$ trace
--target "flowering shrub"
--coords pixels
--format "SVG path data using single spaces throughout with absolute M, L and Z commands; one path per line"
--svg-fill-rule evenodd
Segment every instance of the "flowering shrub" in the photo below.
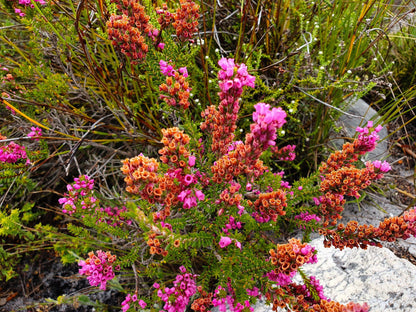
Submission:
M 326 246 L 361 248 L 415 235 L 415 211 L 411 210 L 399 217 L 388 218 L 375 227 L 352 222 L 341 224 L 342 212 L 347 196 L 359 197 L 362 190 L 391 169 L 387 162 L 376 161 L 360 164 L 359 157 L 374 148 L 381 128 L 372 124 L 357 129 L 357 139 L 329 157 L 314 174 L 298 181 L 281 169 L 290 164 L 301 174 L 296 159 L 296 144 L 302 153 L 302 140 L 311 134 L 303 132 L 325 119 L 311 137 L 311 147 L 322 146 L 335 116 L 329 105 L 321 110 L 310 104 L 318 98 L 336 106 L 349 94 L 364 93 L 382 81 L 378 76 L 389 68 L 374 72 L 375 65 L 367 65 L 368 55 L 383 50 L 368 36 L 368 29 L 378 29 L 370 19 L 358 24 L 355 17 L 371 16 L 375 11 L 370 8 L 358 16 L 355 11 L 339 25 L 337 17 L 346 14 L 331 4 L 313 5 L 307 1 L 289 5 L 286 11 L 266 1 L 256 21 L 245 3 L 233 3 L 232 15 L 222 16 L 227 6 L 215 6 L 214 19 L 206 19 L 212 6 L 204 3 L 204 25 L 198 28 L 199 6 L 191 0 L 164 3 L 157 9 L 152 1 L 120 0 L 72 3 L 59 1 L 41 10 L 44 0 L 19 0 L 20 5 L 35 7 L 39 14 L 7 21 L 2 40 L 5 65 L 1 64 L 2 97 L 9 115 L 20 122 L 44 123 L 53 133 L 50 149 L 54 154 L 43 163 L 32 158 L 29 149 L 12 142 L 0 147 L 0 160 L 4 169 L 53 168 L 55 181 L 61 179 L 58 167 L 45 162 L 70 156 L 65 164 L 66 174 L 71 176 L 88 168 L 90 176 L 82 175 L 69 185 L 59 201 L 63 213 L 70 222 L 56 230 L 55 250 L 61 255 L 80 255 L 92 250 L 88 259 L 80 262 L 80 274 L 87 277 L 91 285 L 105 289 L 109 280 L 117 278 L 123 282 L 118 287 L 126 294 L 121 310 L 153 309 L 169 311 L 205 311 L 216 305 L 220 310 L 249 311 L 256 300 L 264 298 L 276 308 L 280 306 L 302 311 L 334 311 L 368 310 L 368 306 L 351 303 L 343 306 L 326 298 L 318 280 L 302 273 L 303 265 L 313 265 L 320 258 L 306 240 L 311 231 L 324 235 Z M 118 160 L 117 155 L 129 155 L 121 164 L 129 199 L 119 199 L 117 169 L 106 175 Z M 297 112 L 311 118 L 310 126 L 295 134 L 286 126 L 289 119 L 299 124 Z M 130 153 L 137 143 L 160 144 L 159 159 L 148 149 L 136 157 Z M 32 127 L 27 137 L 35 141 L 44 139 L 40 128 Z M 269 156 L 284 163 L 277 173 L 270 166 Z M 11 226 L 24 223 L 5 214 L 9 226 L 3 232 L 6 236 Z M 368 87 L 358 71 L 375 73 Z M 237 59 L 221 58 L 217 64 L 209 57 L 228 54 L 228 49 Z M 253 71 L 270 81 L 255 85 Z M 14 0 L 8 11 L 25 16 Z M 282 135 L 288 129 L 287 143 L 277 142 L 277 131 Z M 289 239 L 299 228 L 304 232 L 303 240 Z M 339 42 L 325 40 L 324 26 Z M 232 25 L 226 32 L 218 29 L 222 23 Z M 0 189 L 17 195 L 6 183 Z M 77 163 L 82 153 L 89 161 Z M 304 282 L 292 282 L 298 273 Z M 42 230 L 52 237 L 50 228 L 46 226 Z M 243 56 L 248 66 L 237 61 Z M 241 36 L 232 39 L 237 28 Z M 338 28 L 355 32 L 340 33 Z M 97 147 L 104 154 L 94 155 Z M 19 34 L 9 36 L 16 27 Z M 113 151 L 111 158 L 101 156 Z M 108 188 L 117 195 L 109 197 Z M 233 25 L 236 17 L 242 25 Z M 355 39 L 365 40 L 356 46 Z M 237 124 L 242 115 L 246 121 Z M 120 274 L 113 274 L 120 265 Z M 11 172 L 7 178 L 19 173 Z
M 26 164 L 27 164 L 31 163 L 27 155 L 25 147 L 13 142 L 10 142 L 10 143 L 6 145 L 0 146 L 0 162 L 11 163 L 15 163 L 20 160 L 26 160 Z
M 134 222 L 127 224 L 135 234 L 127 241 L 140 247 L 140 251 L 121 251 L 121 271 L 133 267 L 136 287 L 133 296 L 130 289 L 125 289 L 128 294 L 122 304 L 122 311 L 132 311 L 156 304 L 158 311 L 184 311 L 189 307 L 194 311 L 207 311 L 213 306 L 223 311 L 253 311 L 252 305 L 263 296 L 274 308 L 290 308 L 295 311 L 368 311 L 369 306 L 352 303 L 343 305 L 327 298 L 319 281 L 314 276 L 306 277 L 301 267 L 319 262 L 319 253 L 305 241 L 293 238 L 285 242 L 283 235 L 291 235 L 284 229 L 299 228 L 305 232 L 304 240 L 311 231 L 318 232 L 325 237 L 325 246 L 365 248 L 369 245 L 381 246 L 380 242 L 416 236 L 416 208 L 399 217 L 387 218 L 377 228 L 352 221 L 345 225 L 339 223 L 346 196 L 360 197 L 360 192 L 391 169 L 387 162 L 373 161 L 360 167 L 359 156 L 374 149 L 377 143 L 380 126 L 374 127 L 371 121 L 366 127 L 357 129 L 358 135 L 354 142 L 344 144 L 343 149 L 330 155 L 327 161 L 321 164 L 317 173 L 292 185 L 283 180 L 285 172 L 273 173 L 260 159 L 265 151 L 276 146 L 277 130 L 285 124 L 287 115 L 282 109 L 261 102 L 254 106 L 253 121 L 244 141 L 235 141 L 235 132 L 241 94 L 244 86 L 254 87 L 254 77 L 248 74 L 245 64 L 236 64 L 233 59 L 220 59 L 219 64 L 220 107 L 211 106 L 201 113 L 205 120 L 200 127 L 205 136 L 203 142 L 176 127 L 164 129 L 159 160 L 141 155 L 123 161 L 122 172 L 125 176 L 126 191 L 141 201 L 132 205 Z M 68 194 L 60 202 L 68 214 L 79 210 L 97 213 L 90 193 L 93 188 L 93 181 L 84 175 L 68 188 Z M 162 60 L 160 65 L 163 76 L 171 77 L 178 73 L 173 66 Z M 292 160 L 295 146 L 275 149 L 288 160 Z M 293 279 L 299 273 L 304 283 L 295 283 Z M 180 69 L 182 75 L 187 69 Z
M 115 275 L 113 271 L 113 264 L 117 258 L 109 252 L 104 252 L 99 250 L 96 252 L 97 256 L 92 252 L 89 253 L 89 257 L 86 261 L 82 260 L 78 262 L 81 267 L 79 270 L 79 274 L 87 276 L 88 281 L 90 282 L 91 286 L 98 286 L 99 284 L 101 290 L 105 290 L 106 288 L 107 281 L 113 279 Z M 115 271 L 119 269 L 119 267 L 115 267 Z
M 34 7 L 33 3 L 29 0 L 18 0 L 18 3 L 21 7 L 15 7 L 13 11 L 21 17 L 24 17 L 26 14 L 22 8 L 31 7 L 29 8 L 34 8 Z M 47 2 L 44 0 L 33 0 L 36 2 L 40 4 L 41 5 L 47 5 Z M 17 1 L 12 1 L 16 3 Z

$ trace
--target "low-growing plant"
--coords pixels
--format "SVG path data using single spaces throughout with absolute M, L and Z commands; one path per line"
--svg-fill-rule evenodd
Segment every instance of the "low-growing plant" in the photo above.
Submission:
M 232 59 L 223 58 L 219 62 L 219 105 L 206 108 L 202 115 L 204 120 L 201 125 L 195 125 L 187 114 L 186 106 L 179 107 L 177 111 L 184 121 L 182 130 L 177 127 L 164 129 L 159 160 L 142 155 L 124 160 L 121 168 L 130 198 L 122 198 L 123 208 L 112 207 L 104 208 L 94 187 L 94 180 L 84 175 L 75 179 L 59 202 L 63 210 L 73 220 L 67 227 L 78 240 L 78 247 L 89 246 L 89 258 L 79 261 L 80 274 L 88 278 L 91 285 L 105 289 L 108 281 L 116 279 L 126 295 L 121 307 L 122 311 L 186 311 L 205 311 L 217 306 L 222 311 L 253 311 L 252 305 L 260 298 L 273 305 L 273 311 L 279 307 L 299 311 L 368 311 L 368 306 L 352 303 L 345 305 L 329 300 L 315 277 L 305 275 L 301 266 L 319 261 L 319 255 L 308 243 L 311 231 L 323 235 L 325 246 L 366 248 L 371 245 L 381 247 L 381 241 L 391 241 L 416 235 L 416 209 L 408 210 L 403 216 L 387 218 L 376 227 L 350 221 L 346 225 L 339 223 L 346 196 L 360 197 L 360 192 L 391 169 L 387 162 L 375 161 L 362 164 L 359 157 L 375 148 L 381 126 L 374 126 L 371 121 L 362 128 L 357 128 L 358 135 L 354 142 L 344 144 L 342 150 L 331 154 L 315 173 L 292 183 L 286 181 L 284 172 L 274 172 L 261 161 L 262 154 L 272 147 L 282 160 L 293 161 L 293 147 L 276 149 L 277 130 L 284 126 L 287 116 L 285 111 L 260 102 L 254 106 L 253 121 L 244 141 L 234 141 L 241 96 L 244 87 L 255 87 L 255 77 L 248 74 L 245 64 L 238 64 Z M 159 69 L 168 77 L 176 77 L 187 70 L 183 68 L 178 70 L 161 60 Z M 293 279 L 297 273 L 303 282 L 297 283 Z M 74 249 L 67 247 L 66 253 L 74 254 Z M 293 237 L 302 231 L 303 239 Z M 75 226 L 75 220 L 84 226 Z
M 51 244 L 64 263 L 79 262 L 81 274 L 95 287 L 116 289 L 125 295 L 121 310 L 182 311 L 205 311 L 213 306 L 234 311 L 249 311 L 260 297 L 273 305 L 299 311 L 367 311 L 368 306 L 351 303 L 343 305 L 326 298 L 317 278 L 303 274 L 302 265 L 319 261 L 319 256 L 308 243 L 311 232 L 323 234 L 326 246 L 361 248 L 415 235 L 415 209 L 399 217 L 388 218 L 375 227 L 350 222 L 345 225 L 339 223 L 346 196 L 360 197 L 360 192 L 390 169 L 389 163 L 377 161 L 362 164 L 359 157 L 375 147 L 381 127 L 370 122 L 358 131 L 357 138 L 321 163 L 321 148 L 347 96 L 361 96 L 380 84 L 390 67 L 377 61 L 390 48 L 377 43 L 383 39 L 374 29 L 388 30 L 393 23 L 385 23 L 389 5 L 373 1 L 353 1 L 337 6 L 335 2 L 281 1 L 222 2 L 231 11 L 221 18 L 220 1 L 197 4 L 189 0 L 157 4 L 150 1 L 54 1 L 50 3 L 1 0 L 8 4 L 0 10 L 1 16 L 7 16 L 7 26 L 0 28 L 2 102 L 1 115 L 6 131 L 18 122 L 19 131 L 31 129 L 28 137 L 45 139 L 38 156 L 39 165 L 30 167 L 25 158 L 34 162 L 28 150 L 5 138 L 0 143 L 0 167 L 3 178 L 0 189 L 6 191 L 0 206 L 0 234 L 4 236 L 1 274 L 11 278 L 15 259 L 26 249 L 16 247 L 15 237 L 35 246 Z M 42 172 L 41 187 L 58 192 L 63 174 L 76 177 L 59 200 L 61 207 L 54 220 L 63 223 L 58 226 L 34 221 L 38 215 L 30 201 L 23 205 L 36 183 L 32 180 L 36 172 Z M 82 296 L 63 296 L 48 302 L 99 305 Z M 386 112 L 387 120 L 400 113 L 395 101 Z M 120 166 L 125 178 L 127 196 L 120 178 Z M 14 207 L 3 205 L 5 198 L 14 202 Z M 302 283 L 293 282 L 297 273 Z M 198 28 L 198 17 L 204 23 Z M 219 30 L 221 22 L 228 27 Z
M 34 147 L 28 148 L 15 142 L 15 139 L 8 139 L 7 137 L 0 135 L 0 240 L 1 244 L 0 249 L 0 279 L 4 279 L 8 280 L 16 275 L 15 268 L 22 253 L 31 250 L 22 243 L 33 242 L 38 236 L 31 231 L 28 231 L 25 227 L 31 225 L 39 216 L 42 212 L 32 209 L 36 203 L 30 198 L 29 194 L 37 188 L 36 182 L 30 178 L 30 169 L 39 159 L 43 159 L 47 154 L 47 147 L 44 142 L 40 142 L 40 149 L 36 150 Z M 39 138 L 42 134 L 41 129 L 36 127 L 32 127 L 31 131 L 27 134 L 26 139 L 39 141 Z

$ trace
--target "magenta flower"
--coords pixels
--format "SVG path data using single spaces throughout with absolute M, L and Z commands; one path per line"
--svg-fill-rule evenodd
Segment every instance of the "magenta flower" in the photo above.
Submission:
M 184 201 L 186 197 L 189 193 L 189 189 L 188 191 L 183 191 L 178 195 L 178 199 L 182 202 L 184 202 Z
M 276 134 L 276 130 L 281 127 L 286 121 L 286 113 L 280 108 L 272 108 L 270 111 L 270 105 L 263 103 L 259 103 L 254 106 L 256 110 L 253 114 L 253 119 L 254 123 L 250 126 L 251 131 L 254 141 L 252 144 L 261 146 L 261 151 L 266 150 L 270 146 L 275 145 Z
M 108 252 L 104 252 L 98 249 L 95 256 L 94 252 L 89 252 L 89 257 L 86 261 L 82 260 L 78 262 L 78 265 L 82 267 L 79 270 L 79 274 L 87 276 L 87 278 L 91 286 L 100 286 L 101 291 L 106 289 L 107 281 L 112 279 L 116 276 L 113 271 L 113 264 L 117 257 Z M 117 267 L 114 269 L 118 269 Z
M 21 159 L 23 160 L 26 159 L 26 164 L 27 164 L 31 163 L 27 155 L 26 150 L 24 146 L 21 146 L 13 142 L 8 143 L 10 144 L 4 146 L 0 146 L 0 162 L 13 163 L 14 163 Z
M 140 299 L 138 302 L 138 303 L 140 306 L 140 307 L 144 309 L 147 305 L 145 301 L 144 303 L 144 301 Z
M 185 198 L 183 206 L 184 209 L 189 209 L 196 206 L 197 205 L 196 198 L 194 197 L 188 197 L 186 198 Z
M 221 237 L 219 244 L 221 248 L 223 248 L 231 244 L 232 240 L 231 238 L 227 237 L 223 237 L 225 236 Z
M 168 76 L 174 76 L 174 70 L 172 65 L 168 64 L 169 63 L 163 60 L 160 60 L 159 64 L 160 68 L 161 71 L 163 75 Z
M 196 157 L 192 155 L 190 155 L 188 159 L 188 165 L 191 167 L 193 167 L 195 164 Z
M 391 168 L 390 164 L 386 161 L 382 162 L 378 160 L 374 160 L 373 163 L 374 167 L 379 169 L 380 171 L 385 173 L 391 170 Z
M 184 181 L 186 185 L 188 185 L 192 183 L 193 183 L 194 179 L 194 177 L 192 175 L 188 174 L 186 176 L 185 174 Z
M 177 70 L 180 71 L 178 72 L 182 74 L 184 78 L 187 78 L 189 76 L 188 73 L 187 68 L 185 67 L 181 67 Z
M 378 131 L 379 133 L 383 127 L 380 125 L 373 129 L 373 123 L 372 121 L 368 121 L 367 126 L 363 128 L 359 127 L 356 128 L 356 131 L 360 133 L 359 134 L 357 140 L 355 140 L 354 145 L 356 150 L 362 155 L 375 149 L 375 148 L 379 139 Z
M 199 201 L 201 201 L 205 199 L 205 196 L 202 191 L 198 190 L 196 190 L 195 193 L 195 195 Z
M 37 141 L 39 141 L 39 137 L 42 136 L 42 129 L 41 129 L 38 127 L 31 127 L 31 131 L 32 130 L 27 136 Z

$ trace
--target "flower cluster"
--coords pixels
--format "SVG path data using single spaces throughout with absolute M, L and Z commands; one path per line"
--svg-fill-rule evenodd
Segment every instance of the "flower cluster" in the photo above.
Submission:
M 230 59 L 222 58 L 218 63 L 222 69 L 218 73 L 220 92 L 219 91 L 220 102 L 218 110 L 213 106 L 208 107 L 201 115 L 205 120 L 201 126 L 201 130 L 212 133 L 212 143 L 211 147 L 212 151 L 222 155 L 227 154 L 229 145 L 233 142 L 239 108 L 240 97 L 243 91 L 243 86 L 248 86 L 254 88 L 255 77 L 248 74 L 247 68 L 245 64 L 235 64 L 234 59 Z
M 214 307 L 218 307 L 219 311 L 222 312 L 226 312 L 227 310 L 227 304 L 228 306 L 229 310 L 233 312 L 238 312 L 247 311 L 247 309 L 250 311 L 254 311 L 254 310 L 251 306 L 249 301 L 247 300 L 242 304 L 238 302 L 235 302 L 235 299 L 233 295 L 227 294 L 226 290 L 223 287 L 219 285 L 215 291 L 214 293 L 214 297 L 212 300 Z M 228 287 L 233 293 L 233 291 L 230 286 Z
M 325 221 L 324 226 L 331 225 L 335 225 L 341 217 L 340 213 L 343 211 L 343 206 L 345 203 L 344 195 L 359 197 L 359 191 L 369 186 L 374 180 L 383 178 L 383 173 L 388 172 L 391 168 L 387 162 L 374 161 L 373 163 L 367 162 L 365 168 L 359 169 L 355 167 L 354 163 L 358 160 L 359 156 L 374 149 L 378 139 L 377 133 L 381 130 L 381 126 L 376 127 L 372 132 L 372 122 L 368 122 L 367 128 L 359 128 L 356 130 L 360 133 L 357 139 L 352 143 L 344 143 L 342 150 L 331 154 L 327 162 L 322 164 L 319 169 L 322 180 L 320 190 L 323 195 L 319 197 L 318 201 L 320 204 L 319 210 Z
M 190 163 L 194 165 L 195 158 L 190 159 L 190 154 L 187 148 L 187 146 L 190 140 L 189 136 L 182 131 L 176 127 L 172 127 L 174 128 L 162 129 L 163 138 L 161 140 L 164 146 L 159 152 L 161 156 L 160 159 L 163 163 L 167 164 L 171 167 L 176 168 L 184 168 L 190 166 Z
M 258 222 L 263 223 L 271 221 L 277 221 L 278 216 L 282 216 L 287 213 L 283 210 L 287 207 L 286 198 L 286 192 L 280 189 L 279 190 L 267 193 L 263 193 L 259 194 L 259 198 L 254 202 L 253 206 L 255 210 L 253 216 Z
M 19 161 L 20 160 L 26 160 L 26 164 L 30 164 L 30 160 L 27 155 L 25 147 L 11 141 L 8 145 L 0 146 L 0 162 L 11 163 L 15 163 Z
M 379 139 L 379 137 L 377 133 L 381 131 L 382 127 L 381 125 L 376 126 L 378 127 L 373 128 L 373 121 L 368 121 L 367 126 L 363 128 L 359 127 L 355 130 L 359 133 L 358 137 L 354 142 L 354 150 L 360 154 L 362 155 L 375 149 L 377 142 Z
M 112 14 L 107 23 L 107 32 L 113 45 L 118 47 L 122 53 L 126 55 L 130 59 L 132 64 L 136 64 L 141 60 L 145 58 L 149 48 L 146 42 L 146 36 L 150 38 L 154 42 L 158 41 L 156 38 L 160 32 L 149 23 L 150 17 L 146 14 L 145 9 L 137 0 L 112 0 L 112 3 L 116 3 L 118 10 L 122 12 L 122 15 L 118 15 Z
M 277 146 L 273 146 L 272 145 L 271 150 L 276 157 L 280 160 L 285 161 L 292 161 L 296 158 L 296 154 L 294 152 L 296 145 L 288 145 L 279 149 Z
M 113 271 L 113 265 L 117 257 L 109 252 L 104 252 L 98 249 L 95 256 L 94 252 L 89 252 L 89 258 L 85 260 L 81 260 L 77 263 L 82 267 L 79 270 L 79 274 L 87 276 L 88 281 L 89 281 L 91 286 L 96 286 L 100 285 L 100 290 L 105 290 L 107 282 L 115 277 L 115 275 Z M 119 270 L 118 265 L 114 269 Z
M 167 61 L 160 60 L 159 64 L 162 74 L 166 76 L 166 83 L 164 83 L 159 86 L 159 90 L 167 94 L 168 95 L 160 95 L 160 98 L 164 100 L 168 105 L 173 106 L 178 106 L 187 109 L 190 105 L 189 101 L 190 93 L 191 89 L 188 82 L 186 79 L 188 76 L 187 68 L 183 67 L 179 68 L 177 72 L 172 65 L 169 65 Z
M 147 242 L 147 244 L 150 248 L 150 253 L 151 255 L 156 254 L 164 256 L 164 257 L 168 255 L 168 251 L 167 251 L 161 246 L 161 242 L 159 238 L 156 238 L 157 234 L 155 233 L 150 233 Z
M 213 294 L 211 293 L 207 293 L 207 292 L 203 290 L 201 286 L 197 286 L 197 290 L 200 294 L 202 296 L 194 300 L 191 306 L 191 309 L 197 312 L 206 312 L 211 305 L 212 307 L 212 298 Z
M 332 245 L 337 248 L 342 249 L 345 247 L 351 248 L 356 247 L 366 249 L 368 245 L 380 247 L 382 246 L 379 241 L 384 241 L 393 242 L 400 238 L 403 239 L 407 239 L 412 236 L 416 237 L 416 207 L 406 212 L 402 215 L 404 216 L 387 218 L 380 223 L 378 227 L 371 225 L 358 225 L 358 221 L 351 221 L 346 224 L 348 225 L 339 224 L 335 230 L 324 228 L 319 230 L 319 233 L 325 237 L 324 244 L 328 247 Z
M 259 143 L 263 151 L 269 146 L 275 145 L 276 133 L 276 129 L 281 128 L 286 121 L 285 119 L 287 115 L 281 108 L 274 108 L 270 109 L 270 105 L 263 103 L 259 103 L 254 105 L 255 111 L 253 114 L 253 121 L 255 122 L 251 127 L 251 132 L 256 139 Z
M 103 208 L 101 207 L 98 209 L 96 211 L 99 216 L 98 222 L 105 223 L 113 227 L 117 227 L 121 225 L 123 222 L 129 225 L 133 222 L 130 220 L 126 220 L 121 214 L 125 212 L 127 212 L 127 208 L 123 206 L 122 208 L 108 206 L 108 207 Z
M 304 285 L 299 285 L 294 283 L 274 289 L 266 293 L 266 298 L 272 302 L 274 312 L 279 308 L 286 309 L 289 305 L 292 312 L 302 312 L 306 311 L 311 312 L 366 312 L 370 309 L 367 304 L 359 305 L 361 304 L 351 303 L 344 305 L 339 303 L 325 298 L 319 290 L 313 289 L 316 285 L 318 289 L 320 288 L 319 284 L 313 283 L 311 278 L 310 288 Z M 317 294 L 312 296 L 311 291 Z
M 140 155 L 123 161 L 122 172 L 126 175 L 125 180 L 127 184 L 126 190 L 131 193 L 140 195 L 141 197 L 151 203 L 160 203 L 164 205 L 163 210 L 154 213 L 154 220 L 163 220 L 170 215 L 170 208 L 177 205 L 179 202 L 183 203 L 183 208 L 188 209 L 196 206 L 198 201 L 204 200 L 205 196 L 202 191 L 194 187 L 202 175 L 196 170 L 191 169 L 195 164 L 195 156 L 191 155 L 186 147 L 189 142 L 189 136 L 185 134 L 177 128 L 162 129 L 163 136 L 162 141 L 164 147 L 159 152 L 161 161 L 169 166 L 169 168 L 164 175 L 158 174 L 159 163 L 154 159 Z
M 18 1 L 19 5 L 23 5 L 25 7 L 29 7 L 34 8 L 34 7 L 33 3 L 29 0 L 20 0 Z M 22 17 L 26 15 L 21 9 L 15 7 L 14 12 L 17 14 Z M 48 3 L 43 0 L 33 0 L 41 5 L 45 5 Z
M 74 178 L 74 183 L 67 185 L 67 190 L 68 192 L 64 194 L 64 197 L 59 199 L 59 204 L 61 204 L 64 213 L 71 215 L 77 211 L 77 207 L 80 206 L 82 210 L 89 211 L 94 211 L 98 208 L 97 203 L 97 199 L 93 195 L 92 191 L 94 186 L 94 180 L 89 178 L 87 175 L 83 175 L 78 178 Z
M 158 284 L 154 285 L 158 289 L 157 294 L 165 304 L 164 303 L 163 309 L 168 312 L 181 312 L 185 311 L 191 297 L 196 293 L 197 289 L 196 283 L 195 278 L 196 280 L 197 275 L 186 273 L 186 268 L 182 266 L 179 269 L 182 274 L 178 274 L 175 279 L 174 284 L 172 288 L 166 287 L 163 291 Z
M 270 105 L 263 103 L 258 103 L 255 107 L 256 111 L 253 114 L 254 123 L 250 126 L 252 132 L 247 134 L 244 143 L 237 144 L 233 142 L 227 144 L 223 143 L 233 138 L 233 134 L 220 144 L 222 147 L 227 146 L 227 152 L 210 167 L 213 174 L 213 181 L 217 183 L 229 182 L 235 177 L 243 173 L 249 176 L 253 176 L 257 178 L 267 169 L 259 159 L 260 155 L 269 147 L 275 145 L 276 134 L 276 130 L 285 123 L 286 113 L 280 108 L 276 108 L 270 109 Z M 201 129 L 204 127 L 201 124 Z
M 156 8 L 156 12 L 159 16 L 158 18 L 158 22 L 161 28 L 160 29 L 161 31 L 167 28 L 173 24 L 174 20 L 174 13 L 172 13 L 170 12 L 166 3 L 162 3 L 162 8 L 158 7 Z
M 194 33 L 198 32 L 199 5 L 191 0 L 180 0 L 180 6 L 174 15 L 174 20 L 173 27 L 175 28 L 177 37 L 181 42 L 188 41 L 193 42 L 192 38 Z
M 275 266 L 274 273 L 278 274 L 280 273 L 289 276 L 301 266 L 306 263 L 317 263 L 317 258 L 315 254 L 315 248 L 305 243 L 302 244 L 298 239 L 293 238 L 290 239 L 288 244 L 278 244 L 275 249 L 271 249 L 269 252 L 271 257 L 270 258 L 270 262 Z
M 157 8 L 155 12 L 159 15 L 158 20 L 161 27 L 161 31 L 171 26 L 175 27 L 177 37 L 181 42 L 188 41 L 193 42 L 192 36 L 198 31 L 199 6 L 194 2 L 190 0 L 180 0 L 180 6 L 174 14 L 169 11 L 166 3 L 163 4 L 162 8 Z
M 158 219 L 163 220 L 170 215 L 170 207 L 178 203 L 180 201 L 177 197 L 181 190 L 180 186 L 174 183 L 174 179 L 169 174 L 159 175 L 157 171 L 159 167 L 159 163 L 154 159 L 140 155 L 133 158 L 124 160 L 123 163 L 122 171 L 126 176 L 124 179 L 127 185 L 126 189 L 128 193 L 136 194 L 147 201 L 152 204 L 157 203 L 164 203 L 164 209 L 154 214 L 154 220 Z
M 321 218 L 314 214 L 310 214 L 310 213 L 306 211 L 299 214 L 300 215 L 295 215 L 294 219 L 297 219 L 302 221 L 306 223 L 308 223 L 312 221 L 313 220 L 315 220 L 315 222 L 319 222 L 321 219 Z M 300 225 L 301 230 L 302 229 L 304 229 L 307 227 L 304 225 Z
M 147 305 L 148 304 L 141 299 L 138 299 L 136 294 L 133 295 L 129 294 L 128 294 L 125 299 L 121 304 L 122 308 L 122 312 L 125 312 L 129 310 L 131 304 L 135 304 L 137 301 L 137 305 L 139 305 L 143 310 Z
M 242 248 L 241 243 L 235 239 L 229 238 L 231 237 L 223 236 L 220 239 L 219 244 L 220 248 L 224 248 L 231 244 L 234 240 L 235 244 L 235 246 L 241 250 Z
M 42 135 L 42 129 L 38 127 L 31 127 L 31 132 L 29 132 L 27 136 L 35 140 L 35 141 L 39 141 L 39 137 L 43 136 Z
M 233 181 L 231 181 L 230 186 L 222 191 L 219 196 L 219 200 L 218 198 L 215 203 L 218 204 L 224 204 L 226 208 L 228 207 L 237 206 L 239 210 L 239 214 L 241 215 L 242 211 L 240 210 L 244 208 L 240 205 L 242 199 L 242 195 L 238 192 L 241 188 L 240 184 Z M 220 209 L 218 213 L 219 217 L 224 211 L 224 209 Z

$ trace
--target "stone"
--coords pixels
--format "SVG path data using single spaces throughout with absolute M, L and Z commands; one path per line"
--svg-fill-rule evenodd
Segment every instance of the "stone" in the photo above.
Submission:
M 370 247 L 366 250 L 356 248 L 340 250 L 333 248 L 324 248 L 323 243 L 323 237 L 313 240 L 310 244 L 315 247 L 318 252 L 318 263 L 303 265 L 303 270 L 308 276 L 312 275 L 319 279 L 321 284 L 324 288 L 324 294 L 329 298 L 344 304 L 354 302 L 362 304 L 366 301 L 370 308 L 369 312 L 416 312 L 416 267 L 407 260 L 398 258 L 394 253 L 387 248 Z M 272 312 L 271 306 L 266 305 L 264 301 L 260 301 L 253 306 L 255 312 Z M 300 277 L 296 276 L 294 281 L 301 283 Z M 219 312 L 218 308 L 213 308 L 212 312 Z M 282 312 L 287 310 L 278 310 Z
M 370 311 L 397 312 L 416 311 L 416 271 L 416 267 L 407 260 L 399 258 L 387 248 L 369 247 L 365 250 L 356 248 L 340 250 L 333 248 L 324 248 L 321 236 L 310 243 L 318 250 L 318 263 L 304 266 L 305 273 L 316 276 L 324 288 L 324 294 L 333 300 L 346 304 L 351 301 L 359 303 L 367 302 L 370 307 Z

